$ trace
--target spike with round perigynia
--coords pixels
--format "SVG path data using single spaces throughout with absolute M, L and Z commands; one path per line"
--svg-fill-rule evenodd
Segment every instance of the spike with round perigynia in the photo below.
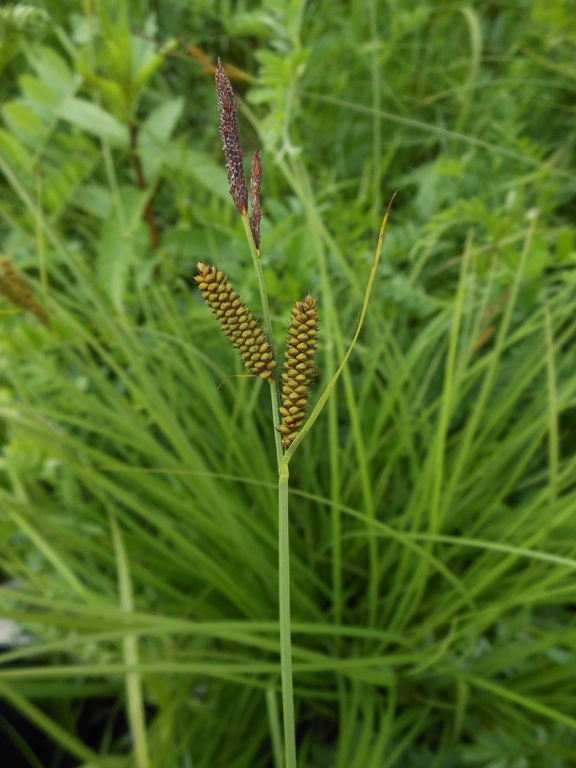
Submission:
M 242 358 L 247 369 L 253 374 L 259 376 L 263 379 L 273 381 L 273 372 L 277 365 L 274 359 L 273 349 L 266 339 L 266 332 L 260 327 L 251 311 L 246 307 L 233 288 L 226 275 L 212 266 L 199 262 L 197 266 L 198 274 L 195 278 L 204 300 L 212 312 L 218 319 L 223 331 Z
M 282 436 L 282 446 L 286 450 L 292 443 L 305 420 L 308 401 L 309 387 L 314 377 L 314 361 L 319 318 L 317 310 L 317 300 L 308 295 L 301 301 L 296 303 L 291 312 L 283 370 L 281 378 L 281 404 L 279 410 L 281 421 L 279 429 Z

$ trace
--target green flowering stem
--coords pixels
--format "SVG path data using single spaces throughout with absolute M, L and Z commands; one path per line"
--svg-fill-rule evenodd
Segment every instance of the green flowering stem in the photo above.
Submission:
M 279 466 L 279 534 L 279 616 L 281 683 L 283 713 L 285 760 L 285 768 L 296 768 L 296 746 L 292 662 L 291 623 L 290 611 L 289 508 L 289 464 L 282 459 Z
M 288 463 L 284 461 L 281 440 L 278 387 L 275 379 L 270 381 L 271 400 L 277 460 L 279 474 L 278 499 L 279 528 L 278 533 L 279 561 L 279 621 L 282 704 L 284 734 L 285 768 L 297 768 L 293 686 L 290 599 L 290 562 L 289 523 L 289 474 Z M 269 342 L 273 343 L 271 320 L 267 293 L 264 280 L 259 252 L 256 247 L 248 218 L 245 214 L 241 217 L 249 244 L 260 292 L 263 318 Z
M 256 274 L 259 288 L 264 325 L 266 329 L 268 341 L 273 346 L 273 338 L 271 320 L 267 293 L 262 270 L 259 252 L 256 248 L 247 215 L 243 215 L 241 218 L 249 245 Z M 277 463 L 279 467 L 282 459 L 283 452 L 281 444 L 281 436 L 278 430 L 280 426 L 279 407 L 278 387 L 275 379 L 271 379 L 270 382 L 271 401 L 276 450 Z

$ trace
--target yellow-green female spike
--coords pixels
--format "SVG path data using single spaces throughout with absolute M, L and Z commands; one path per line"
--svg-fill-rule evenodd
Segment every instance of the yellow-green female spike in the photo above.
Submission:
M 218 319 L 223 331 L 242 358 L 246 367 L 252 374 L 257 375 L 266 380 L 273 381 L 273 371 L 277 366 L 271 346 L 266 339 L 266 333 L 258 324 L 252 313 L 241 300 L 224 273 L 209 265 L 199 262 L 197 266 L 198 274 L 195 278 L 204 300 L 212 312 Z
M 50 323 L 48 316 L 37 301 L 34 295 L 22 278 L 13 268 L 9 260 L 4 258 L 0 260 L 0 294 L 17 307 L 31 313 L 37 317 L 40 322 L 49 327 Z
M 282 446 L 286 450 L 295 438 L 298 431 L 305 421 L 308 402 L 309 387 L 314 377 L 314 362 L 318 324 L 317 300 L 308 295 L 301 301 L 296 303 L 291 312 L 287 343 L 281 382 L 281 405 L 279 409 L 281 420 L 279 430 L 282 436 Z

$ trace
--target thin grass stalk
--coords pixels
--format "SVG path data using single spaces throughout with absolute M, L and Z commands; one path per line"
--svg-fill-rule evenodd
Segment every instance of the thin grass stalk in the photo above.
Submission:
M 52 719 L 29 699 L 18 692 L 16 688 L 9 684 L 4 679 L 0 679 L 0 697 L 7 702 L 40 731 L 44 733 L 54 742 L 84 764 L 96 766 L 101 765 L 98 754 L 84 745 L 82 741 L 70 733 L 70 729 L 60 725 Z M 38 670 L 32 670 L 36 675 Z
M 576 718 L 571 717 L 556 709 L 551 708 L 512 690 L 511 688 L 496 684 L 490 681 L 471 674 L 463 673 L 462 680 L 469 685 L 494 694 L 503 702 L 513 702 L 528 711 L 549 718 L 552 722 L 561 723 L 573 729 L 576 729 Z
M 282 735 L 281 736 L 280 716 L 277 703 L 277 692 L 273 689 L 269 687 L 266 691 L 266 703 L 270 733 L 271 737 L 273 758 L 276 768 L 280 768 L 283 764 Z
M 556 504 L 558 495 L 558 480 L 560 461 L 558 415 L 558 399 L 554 353 L 554 339 L 549 306 L 545 308 L 545 328 L 547 355 L 547 373 L 549 412 L 549 503 L 551 514 Z
M 290 598 L 290 574 L 289 513 L 289 473 L 288 462 L 281 462 L 279 469 L 278 500 L 279 508 L 279 605 L 281 682 L 283 710 L 285 761 L 285 768 L 296 768 L 296 742 L 294 708 L 291 631 Z
M 147 734 L 143 691 L 142 686 L 142 676 L 140 672 L 127 672 L 126 677 L 127 714 L 133 744 L 136 768 L 150 768 L 150 761 Z M 109 518 L 116 558 L 121 607 L 128 615 L 134 611 L 133 588 L 128 559 L 121 531 L 114 512 L 110 509 Z M 138 639 L 133 633 L 127 633 L 122 640 L 124 659 L 127 665 L 137 667 L 139 663 Z
M 305 423 L 284 455 L 280 467 L 280 483 L 282 483 L 283 473 L 283 464 L 287 466 L 294 452 L 323 409 L 345 367 L 360 334 L 366 315 L 371 293 L 380 259 L 385 231 L 394 195 L 390 201 L 382 222 L 375 254 L 364 297 L 362 308 L 354 336 L 346 353 L 343 357 L 340 365 L 334 374 Z M 334 513 L 332 523 L 337 525 L 340 531 L 340 513 Z M 370 540 L 373 544 L 373 551 L 376 552 L 375 539 L 370 525 Z M 333 583 L 333 589 L 341 588 L 341 579 Z M 377 580 L 374 576 L 370 583 L 374 590 L 377 586 Z M 286 476 L 286 487 L 288 484 L 288 476 Z M 371 519 L 371 515 L 367 515 L 367 519 Z M 339 555 L 341 550 L 338 546 Z
M 36 243 L 38 258 L 40 280 L 44 297 L 48 295 L 48 283 L 45 242 L 42 218 L 44 214 L 43 199 L 43 188 L 42 179 L 39 167 L 36 168 L 36 176 L 37 208 L 39 216 L 36 222 Z
M 319 218 L 317 209 L 308 203 L 314 198 L 309 176 L 305 168 L 298 158 L 290 158 L 289 162 L 295 190 L 304 204 L 309 224 L 309 228 L 319 260 L 322 286 L 326 287 L 330 285 L 330 278 L 325 253 L 326 240 L 324 227 Z M 349 413 L 351 430 L 351 442 L 356 453 L 363 507 L 368 517 L 374 518 L 375 512 L 373 491 L 365 449 L 365 442 L 362 434 L 354 390 L 349 372 L 342 368 L 343 375 L 342 379 Z M 367 541 L 370 577 L 368 583 L 367 608 L 367 621 L 371 626 L 375 626 L 379 597 L 378 578 L 379 564 L 377 544 L 368 530 Z M 333 510 L 338 509 L 341 491 L 337 439 L 337 421 L 336 404 L 334 400 L 329 411 L 330 419 L 329 425 L 331 453 L 330 457 L 332 470 L 331 497 L 334 505 Z M 343 336 L 340 325 L 339 315 L 333 302 L 331 290 L 324 290 L 323 295 L 325 300 L 323 316 L 328 327 L 327 331 L 330 338 L 334 339 L 336 352 L 340 360 L 344 356 Z M 338 606 L 342 605 L 342 557 L 340 539 L 340 521 L 337 517 L 338 513 L 334 511 L 333 516 L 334 533 L 333 537 L 334 557 L 333 579 L 334 595 L 333 605 Z M 349 279 L 353 285 L 354 274 L 349 273 Z M 333 372 L 328 367 L 329 375 Z
M 57 549 L 43 536 L 39 530 L 15 510 L 9 510 L 8 514 L 20 531 L 24 533 L 34 545 L 37 549 L 47 560 L 67 585 L 73 594 L 77 595 L 80 600 L 88 600 L 90 596 L 88 590 L 80 581 L 74 572 L 67 564 L 64 558 L 60 557 Z
M 344 354 L 339 316 L 334 305 L 332 292 L 330 288 L 330 277 L 325 254 L 327 248 L 332 249 L 326 239 L 326 232 L 317 210 L 311 203 L 313 199 L 313 192 L 306 169 L 296 158 L 291 158 L 284 165 L 284 172 L 296 193 L 302 201 L 308 222 L 308 229 L 318 257 L 321 283 L 324 288 L 322 296 L 324 302 L 323 313 L 327 336 L 334 340 L 335 344 L 329 344 L 324 352 L 324 374 L 328 377 L 338 376 L 337 367 L 337 360 L 342 360 Z M 332 603 L 334 614 L 334 623 L 339 626 L 343 620 L 343 607 L 345 603 L 343 593 L 342 519 L 341 512 L 342 489 L 340 469 L 339 426 L 337 398 L 332 398 L 328 404 L 327 415 L 328 439 L 328 456 L 330 484 L 331 516 Z M 345 260 L 341 265 L 350 286 L 354 285 L 354 276 Z M 361 470 L 367 466 L 359 455 L 357 463 Z M 356 434 L 354 429 L 356 420 L 351 412 L 352 433 Z
M 467 239 L 461 264 L 457 293 L 454 304 L 454 310 L 447 356 L 444 372 L 444 378 L 438 427 L 434 449 L 432 456 L 432 469 L 433 473 L 430 504 L 426 506 L 429 523 L 430 532 L 437 533 L 441 526 L 441 510 L 442 488 L 444 483 L 446 446 L 451 418 L 454 408 L 454 395 L 456 384 L 457 353 L 461 338 L 465 299 L 466 281 L 468 277 L 472 242 L 470 235 Z
M 94 287 L 94 281 L 92 276 L 79 260 L 72 258 L 67 248 L 48 219 L 32 199 L 12 166 L 0 151 L 0 170 L 35 222 L 38 226 L 38 232 L 42 232 L 70 271 L 91 301 L 101 307 L 102 303 L 99 292 Z
M 378 26 L 378 10 L 376 0 L 370 0 L 368 11 L 371 45 L 371 64 L 370 68 L 371 84 L 371 103 L 373 111 L 372 122 L 372 161 L 373 173 L 371 194 L 372 212 L 372 220 L 375 224 L 381 210 L 381 186 L 380 181 L 382 170 L 382 121 L 381 112 L 382 92 L 380 56 L 380 36 Z
M 478 397 L 465 431 L 460 450 L 457 457 L 447 486 L 444 490 L 442 516 L 452 501 L 457 486 L 461 478 L 473 439 L 479 426 L 488 398 L 494 384 L 498 364 L 501 358 L 505 341 L 512 319 L 512 312 L 516 304 L 535 227 L 535 220 L 531 220 L 508 299 L 499 328 L 489 365 Z

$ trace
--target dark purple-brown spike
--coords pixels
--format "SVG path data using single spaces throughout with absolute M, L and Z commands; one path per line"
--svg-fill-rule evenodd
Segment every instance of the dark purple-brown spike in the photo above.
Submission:
M 260 192 L 262 177 L 262 169 L 260 151 L 256 151 L 253 156 L 252 162 L 250 182 L 251 210 L 251 214 L 249 223 L 256 249 L 260 252 L 260 223 L 261 219 L 260 198 Z
M 222 139 L 229 185 L 231 195 L 236 208 L 243 217 L 247 214 L 248 201 L 247 186 L 243 168 L 243 157 L 241 149 L 235 100 L 233 90 L 229 79 L 219 59 L 218 60 L 215 73 L 215 81 L 217 96 L 217 104 L 219 119 L 219 131 Z

